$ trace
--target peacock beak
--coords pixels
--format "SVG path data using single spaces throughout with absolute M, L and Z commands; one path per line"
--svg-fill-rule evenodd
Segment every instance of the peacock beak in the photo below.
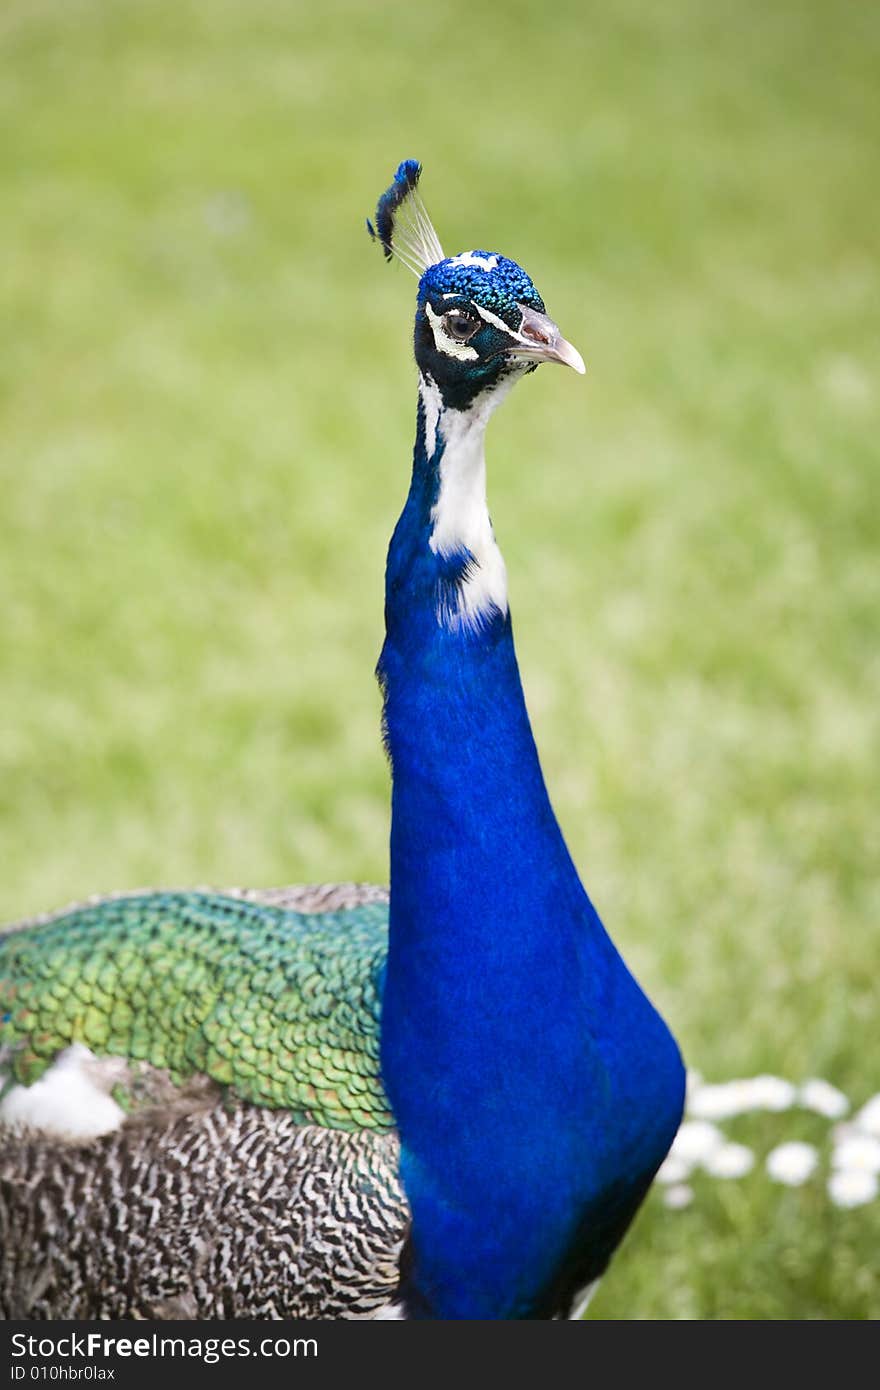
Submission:
M 582 356 L 575 347 L 562 336 L 558 327 L 548 316 L 521 304 L 522 319 L 514 344 L 509 350 L 511 356 L 533 360 L 537 362 L 556 362 L 569 366 L 580 374 L 584 374 L 586 369 Z

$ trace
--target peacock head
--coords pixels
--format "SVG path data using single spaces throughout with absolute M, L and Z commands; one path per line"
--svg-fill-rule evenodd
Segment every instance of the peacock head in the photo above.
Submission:
M 399 165 L 392 184 L 378 202 L 375 225 L 366 223 L 371 236 L 380 241 L 387 259 L 397 258 L 419 277 L 414 343 L 416 361 L 422 375 L 435 384 L 447 408 L 465 410 L 481 396 L 533 370 L 542 362 L 559 362 L 582 373 L 586 370 L 580 354 L 558 331 L 530 277 L 517 263 L 498 253 L 474 250 L 446 258 L 417 189 L 422 167 L 413 159 Z

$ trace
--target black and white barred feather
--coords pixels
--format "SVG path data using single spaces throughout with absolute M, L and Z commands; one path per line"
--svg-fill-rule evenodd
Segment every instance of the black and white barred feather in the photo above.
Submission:
M 229 1101 L 222 1088 L 202 1077 L 182 1087 L 171 1085 L 166 1073 L 141 1065 L 133 1085 L 141 1100 L 135 1112 L 111 1133 L 83 1142 L 13 1126 L 0 1127 L 0 1317 L 15 1319 L 221 1319 L 372 1318 L 393 1303 L 409 1212 L 398 1178 L 398 1142 L 394 1132 L 347 1132 L 297 1123 L 287 1111 Z M 242 897 L 304 911 L 329 911 L 388 898 L 384 890 L 367 885 L 342 884 L 240 893 Z M 94 1059 L 96 1069 L 119 1065 Z

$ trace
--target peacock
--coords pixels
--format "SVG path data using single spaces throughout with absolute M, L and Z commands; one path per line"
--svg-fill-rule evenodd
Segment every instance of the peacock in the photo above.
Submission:
M 528 718 L 514 647 L 505 568 L 486 506 L 484 436 L 489 418 L 516 382 L 546 361 L 585 371 L 580 353 L 560 335 L 528 273 L 503 254 L 476 249 L 446 258 L 419 193 L 420 163 L 404 160 L 379 202 L 369 235 L 418 277 L 414 340 L 419 395 L 411 484 L 387 553 L 384 643 L 376 670 L 383 699 L 382 733 L 391 769 L 390 890 L 354 883 L 264 891 L 151 891 L 101 899 L 8 927 L 0 938 L 0 1308 L 10 1318 L 308 1318 L 541 1319 L 576 1315 L 632 1220 L 679 1127 L 685 1073 L 674 1037 L 622 961 L 579 879 L 550 803 Z

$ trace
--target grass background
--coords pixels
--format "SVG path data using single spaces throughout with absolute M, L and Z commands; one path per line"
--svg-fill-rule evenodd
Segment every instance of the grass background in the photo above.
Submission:
M 491 428 L 489 464 L 492 514 L 508 563 L 520 661 L 548 783 L 575 857 L 615 940 L 675 1027 L 689 1062 L 712 1080 L 770 1070 L 794 1079 L 822 1074 L 860 1103 L 880 1088 L 877 781 L 880 726 L 877 237 L 880 9 L 852 0 L 697 0 L 483 4 L 272 0 L 6 0 L 0 12 L 0 497 L 0 916 L 14 917 L 125 886 L 386 879 L 388 785 L 372 671 L 381 641 L 383 551 L 406 489 L 416 395 L 408 338 L 415 285 L 401 268 L 386 271 L 362 224 L 400 157 L 423 159 L 426 200 L 449 252 L 485 245 L 521 260 L 590 367 L 586 381 L 546 368 L 521 386 Z M 880 1205 L 837 1211 L 818 1180 L 789 1192 L 757 1172 L 737 1182 L 698 1181 L 694 1205 L 673 1214 L 653 1195 L 590 1311 L 603 1317 L 858 1318 L 880 1316 Z M 823 1138 L 826 1122 L 794 1112 L 729 1124 L 762 1153 L 780 1138 Z

